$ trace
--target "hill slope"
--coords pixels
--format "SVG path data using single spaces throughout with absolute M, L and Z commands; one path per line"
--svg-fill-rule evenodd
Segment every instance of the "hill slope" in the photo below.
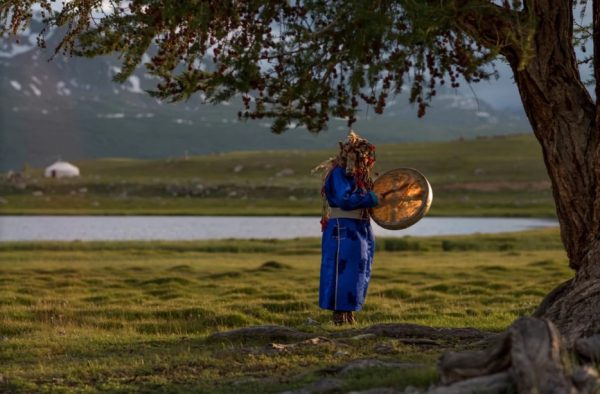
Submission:
M 35 47 L 35 33 L 27 31 L 20 36 L 20 45 L 8 39 L 0 40 L 0 170 L 19 169 L 26 163 L 35 166 L 45 165 L 59 157 L 69 160 L 106 157 L 162 158 L 183 156 L 185 151 L 192 155 L 239 150 L 290 149 L 315 149 L 332 147 L 348 133 L 345 121 L 333 119 L 328 130 L 315 137 L 302 128 L 293 129 L 282 135 L 271 135 L 269 121 L 238 122 L 236 113 L 241 107 L 236 100 L 218 105 L 206 105 L 198 95 L 184 103 L 162 104 L 148 96 L 144 90 L 153 88 L 155 82 L 141 68 L 123 85 L 114 84 L 111 79 L 118 71 L 119 61 L 109 57 L 90 59 L 57 57 L 49 63 L 50 53 Z M 452 91 L 440 91 L 426 117 L 420 120 L 416 116 L 416 109 L 408 104 L 406 96 L 402 95 L 390 103 L 383 116 L 374 116 L 373 111 L 364 107 L 354 128 L 376 143 L 441 140 L 530 131 L 530 127 L 523 112 L 497 110 L 487 103 Z M 50 37 L 48 47 L 52 48 L 56 37 Z
M 0 181 L 0 214 L 127 214 L 260 215 L 318 215 L 320 211 L 320 176 L 310 174 L 310 169 L 336 152 L 335 148 L 325 151 L 280 151 L 238 152 L 164 160 L 104 159 L 76 162 L 83 174 L 79 179 L 43 179 L 41 169 L 26 171 L 22 178 Z M 531 135 L 512 136 L 448 142 L 394 144 L 377 146 L 377 171 L 382 173 L 394 167 L 416 167 L 427 176 L 434 190 L 434 201 L 430 215 L 554 216 L 554 207 L 549 183 L 538 144 Z

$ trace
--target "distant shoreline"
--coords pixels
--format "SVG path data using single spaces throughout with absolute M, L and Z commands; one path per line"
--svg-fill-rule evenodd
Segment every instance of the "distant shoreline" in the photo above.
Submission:
M 167 160 L 103 159 L 74 162 L 81 172 L 81 177 L 54 179 L 44 177 L 41 168 L 0 176 L 0 215 L 37 215 L 218 216 L 319 216 L 322 204 L 320 193 L 322 182 L 320 175 L 311 173 L 311 169 L 335 153 L 337 148 L 326 151 L 291 151 L 236 152 Z M 433 217 L 461 216 L 466 217 L 527 217 L 556 218 L 551 186 L 537 140 L 529 134 L 504 137 L 442 142 L 377 145 L 377 160 L 375 171 L 381 174 L 398 167 L 416 168 L 428 178 L 433 190 L 433 202 L 429 215 Z
M 142 217 L 146 216 L 151 217 L 163 216 L 184 217 L 313 217 L 319 219 L 320 213 L 312 213 L 296 212 L 292 211 L 288 213 L 238 213 L 234 212 L 230 213 L 190 213 L 185 211 L 179 212 L 163 212 L 159 211 L 149 212 L 142 211 L 138 212 L 106 211 L 88 211 L 82 210 L 74 212 L 70 211 L 53 210 L 45 211 L 16 211 L 14 212 L 10 211 L 0 211 L 0 217 L 5 216 L 100 216 L 137 216 Z M 503 215 L 479 213 L 480 214 L 472 214 L 469 212 L 450 212 L 439 214 L 428 214 L 427 217 L 443 218 L 454 217 L 477 218 L 475 217 L 492 218 L 528 218 L 551 219 L 556 219 L 557 215 L 539 215 L 523 213 L 507 214 Z
M 214 216 L 206 217 L 172 216 L 4 216 L 0 218 L 0 225 L 3 229 L 0 235 L 0 242 L 11 241 L 90 241 L 154 240 L 175 241 L 183 240 L 256 239 L 291 239 L 321 237 L 321 228 L 319 218 L 311 217 L 237 217 Z M 527 218 L 510 218 L 426 217 L 414 225 L 401 230 L 391 230 L 383 228 L 373 222 L 371 226 L 376 237 L 403 238 L 407 236 L 419 237 L 509 233 L 544 228 L 558 228 L 558 221 L 551 219 Z

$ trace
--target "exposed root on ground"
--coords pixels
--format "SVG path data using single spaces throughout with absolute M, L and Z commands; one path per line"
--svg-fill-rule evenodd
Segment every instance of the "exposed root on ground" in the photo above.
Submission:
M 320 338 L 350 339 L 354 338 L 358 339 L 374 337 L 383 337 L 394 338 L 401 342 L 418 346 L 439 346 L 440 341 L 455 343 L 472 343 L 487 340 L 497 335 L 493 333 L 470 328 L 437 328 L 405 323 L 396 324 L 377 324 L 370 327 L 358 329 L 351 329 L 321 333 Z M 287 327 L 274 325 L 261 325 L 220 332 L 214 334 L 210 337 L 214 339 L 239 340 L 256 340 L 258 339 L 288 341 L 312 339 L 317 335 Z
M 533 318 L 521 318 L 514 323 L 497 341 L 490 349 L 475 352 L 445 353 L 439 361 L 440 385 L 437 389 L 449 390 L 439 392 L 458 392 L 467 393 L 480 391 L 482 380 L 499 389 L 485 392 L 503 392 L 513 389 L 520 393 L 596 393 L 599 387 L 598 373 L 592 365 L 571 365 L 564 342 L 555 326 L 549 320 Z M 584 353 L 590 356 L 600 351 L 600 341 L 594 337 L 578 343 Z
M 600 388 L 600 378 L 594 364 L 600 362 L 600 334 L 575 340 L 569 350 L 575 355 L 578 361 L 572 364 L 567 348 L 568 343 L 563 338 L 554 324 L 545 319 L 527 317 L 519 319 L 503 334 L 495 334 L 471 328 L 435 328 L 410 324 L 380 324 L 365 328 L 328 332 L 325 337 L 282 326 L 256 326 L 213 334 L 212 338 L 229 340 L 238 339 L 263 339 L 284 341 L 289 343 L 270 343 L 267 348 L 272 352 L 286 352 L 309 346 L 342 346 L 345 341 L 381 337 L 394 338 L 401 342 L 425 346 L 436 346 L 441 342 L 454 345 L 491 344 L 486 350 L 445 353 L 438 362 L 439 384 L 431 387 L 424 392 L 436 394 L 447 393 L 501 393 L 513 391 L 524 393 L 590 394 L 597 393 Z M 424 366 L 413 363 L 392 363 L 374 360 L 355 360 L 345 365 L 330 368 L 325 372 L 341 375 L 355 369 L 376 367 L 417 368 Z M 340 385 L 336 378 L 327 378 L 313 384 L 308 392 L 331 389 Z M 410 388 L 404 393 L 419 393 L 418 389 Z M 398 392 L 393 389 L 385 388 L 380 392 Z
M 437 341 L 441 340 L 455 342 L 475 342 L 485 340 L 498 334 L 479 330 L 474 328 L 437 328 L 413 324 L 401 323 L 395 324 L 377 324 L 367 328 L 363 329 L 342 331 L 335 334 L 346 337 L 349 333 L 353 335 L 368 334 L 373 334 L 380 337 L 387 337 L 399 339 L 413 339 L 412 343 L 418 343 L 417 339 L 423 339 L 433 341 Z

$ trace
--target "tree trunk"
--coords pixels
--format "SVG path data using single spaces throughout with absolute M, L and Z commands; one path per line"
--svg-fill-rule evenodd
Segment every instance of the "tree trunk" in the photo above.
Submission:
M 477 11 L 467 12 L 458 22 L 466 32 L 483 44 L 493 48 L 500 46 L 500 52 L 509 61 L 526 113 L 541 147 L 550 180 L 561 230 L 561 236 L 567 252 L 570 267 L 575 270 L 575 277 L 552 291 L 535 312 L 535 316 L 544 317 L 554 322 L 570 347 L 578 337 L 589 336 L 600 331 L 600 314 L 597 307 L 600 303 L 600 131 L 600 110 L 581 81 L 573 46 L 573 0 L 527 0 L 522 11 L 511 10 L 482 1 Z M 593 0 L 594 44 L 595 59 L 600 60 L 600 0 Z M 600 66 L 594 66 L 596 81 L 600 81 Z M 535 25 L 532 35 L 527 25 L 531 20 Z M 457 6 L 465 6 L 465 1 L 457 0 Z M 596 96 L 600 98 L 600 89 L 597 84 Z
M 600 138 L 596 116 L 596 105 L 580 79 L 572 42 L 573 34 L 572 1 L 559 0 L 539 0 L 527 11 L 535 14 L 536 30 L 533 39 L 533 56 L 521 67 L 521 53 L 508 46 L 503 51 L 513 71 L 525 110 L 541 148 L 550 179 L 561 231 L 561 236 L 567 252 L 570 267 L 575 270 L 575 277 L 549 294 L 535 314 L 553 321 L 570 346 L 578 337 L 589 336 L 600 331 L 600 315 L 598 307 L 600 299 Z

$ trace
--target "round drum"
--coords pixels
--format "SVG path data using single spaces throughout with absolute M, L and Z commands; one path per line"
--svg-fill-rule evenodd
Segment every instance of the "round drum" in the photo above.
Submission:
M 392 230 L 397 230 L 406 228 L 414 224 L 427 214 L 431 205 L 433 195 L 431 187 L 428 181 L 421 173 L 414 169 L 410 168 L 399 168 L 387 172 L 375 180 L 373 190 L 380 198 L 379 205 L 370 209 L 371 216 L 376 223 L 384 228 Z

